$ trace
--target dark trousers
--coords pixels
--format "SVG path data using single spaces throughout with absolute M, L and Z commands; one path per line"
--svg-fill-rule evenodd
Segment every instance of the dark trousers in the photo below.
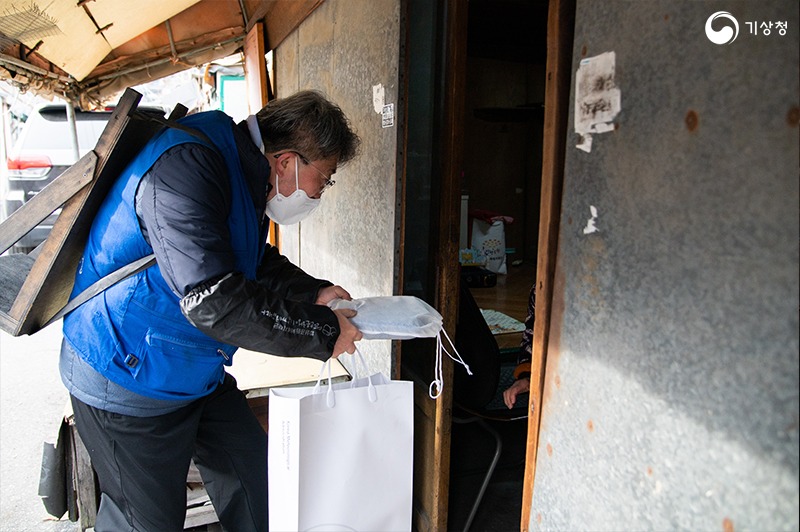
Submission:
M 186 511 L 186 481 L 191 459 L 195 461 L 222 526 L 230 532 L 264 531 L 268 529 L 267 468 L 267 438 L 232 376 L 226 375 L 224 382 L 211 394 L 169 414 L 151 417 L 134 417 L 112 413 L 89 406 L 72 397 L 76 427 L 89 453 L 98 478 L 102 494 L 95 527 L 96 532 L 143 531 L 163 532 L 183 530 Z

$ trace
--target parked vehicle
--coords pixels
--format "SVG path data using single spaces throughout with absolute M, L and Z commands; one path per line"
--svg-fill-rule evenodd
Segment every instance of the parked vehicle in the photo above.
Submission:
M 75 110 L 78 155 L 76 159 L 66 106 L 62 105 L 46 105 L 31 113 L 23 128 L 19 139 L 7 162 L 7 179 L 4 211 L 7 215 L 15 211 L 73 164 L 81 157 L 94 148 L 114 109 L 99 111 L 87 111 Z M 46 239 L 60 211 L 56 211 L 17 242 L 11 249 L 11 253 L 28 253 Z M 163 109 L 139 107 L 140 111 L 151 112 L 163 117 Z

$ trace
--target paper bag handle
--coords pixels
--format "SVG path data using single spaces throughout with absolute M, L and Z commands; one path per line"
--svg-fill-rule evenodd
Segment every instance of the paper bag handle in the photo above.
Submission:
M 324 361 L 320 370 L 317 381 L 312 391 L 312 394 L 318 394 L 321 386 L 321 382 L 324 371 L 327 366 L 328 373 L 328 387 L 326 395 L 326 403 L 329 408 L 333 408 L 335 405 L 335 399 L 332 384 L 331 366 L 330 359 Z
M 320 392 L 321 383 L 324 371 L 327 365 L 328 379 L 326 398 L 326 405 L 330 408 L 335 407 L 335 393 L 332 386 L 331 367 L 331 362 L 332 357 L 323 362 L 317 381 L 311 394 L 316 394 Z M 367 391 L 368 400 L 373 403 L 377 401 L 377 391 L 373 383 L 371 378 L 368 374 L 368 367 L 365 359 L 362 353 L 357 348 L 353 355 L 358 358 L 368 382 Z M 356 367 L 355 377 L 351 382 L 351 388 L 354 387 L 356 379 L 358 379 L 358 368 Z
M 363 376 L 368 378 L 368 396 L 369 400 L 373 403 L 377 401 L 377 393 L 375 388 L 369 375 L 369 369 L 367 364 L 365 358 L 357 347 L 353 355 L 360 361 L 362 368 L 364 372 Z M 354 387 L 356 379 L 351 380 L 351 388 Z M 356 369 L 356 375 L 357 373 L 357 367 Z

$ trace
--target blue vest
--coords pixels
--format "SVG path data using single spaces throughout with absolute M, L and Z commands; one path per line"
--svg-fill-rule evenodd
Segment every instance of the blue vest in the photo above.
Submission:
M 63 334 L 81 357 L 106 378 L 138 394 L 159 399 L 194 399 L 211 393 L 224 376 L 224 365 L 230 365 L 236 347 L 219 342 L 199 331 L 181 313 L 178 296 L 171 290 L 155 265 L 112 286 L 77 308 L 64 318 Z M 153 252 L 141 232 L 134 206 L 135 193 L 141 179 L 163 153 L 171 147 L 188 142 L 208 144 L 191 134 L 175 128 L 166 128 L 150 141 L 123 172 L 106 197 L 94 220 L 76 276 L 72 297 L 109 273 Z M 232 201 L 228 224 L 237 270 L 255 280 L 256 270 L 264 251 L 265 236 L 260 233 L 260 217 L 256 211 L 241 165 L 232 131 L 233 121 L 224 113 L 213 111 L 188 116 L 180 120 L 181 124 L 205 134 L 225 161 L 230 181 Z

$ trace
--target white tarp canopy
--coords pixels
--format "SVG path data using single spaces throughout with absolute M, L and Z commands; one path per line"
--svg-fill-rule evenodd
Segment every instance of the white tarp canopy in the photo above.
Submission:
M 273 49 L 324 0 L 0 0 L 0 76 L 23 89 L 58 94 L 79 103 L 96 102 L 123 89 L 231 55 L 241 48 L 247 33 L 261 20 L 264 24 L 264 34 L 267 51 Z
M 0 29 L 7 37 L 17 40 L 32 50 L 41 41 L 37 52 L 78 81 L 85 79 L 92 71 L 111 51 L 184 10 L 200 0 L 104 0 L 82 3 L 75 0 L 46 0 L 40 4 L 15 0 L 0 0 Z

